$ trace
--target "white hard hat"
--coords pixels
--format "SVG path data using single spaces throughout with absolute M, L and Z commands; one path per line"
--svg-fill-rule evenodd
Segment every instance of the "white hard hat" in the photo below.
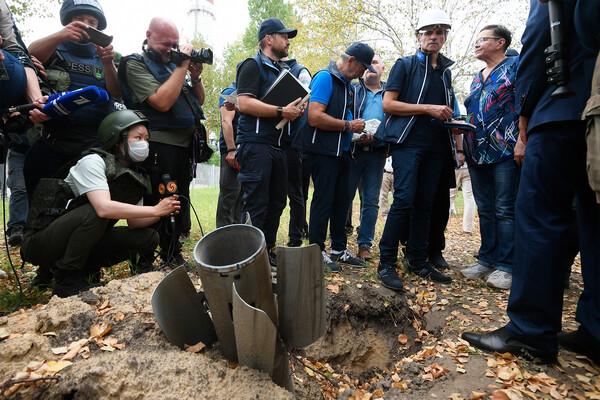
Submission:
M 431 9 L 425 11 L 420 15 L 417 27 L 417 31 L 418 31 L 425 27 L 430 26 L 442 25 L 443 26 L 451 27 L 451 21 L 449 15 L 445 12 L 439 9 Z

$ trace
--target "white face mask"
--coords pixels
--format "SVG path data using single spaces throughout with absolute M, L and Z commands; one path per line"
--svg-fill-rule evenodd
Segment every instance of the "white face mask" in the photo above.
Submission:
M 142 162 L 148 157 L 149 153 L 149 145 L 148 141 L 144 140 L 136 140 L 128 143 L 128 154 L 131 160 L 135 162 Z

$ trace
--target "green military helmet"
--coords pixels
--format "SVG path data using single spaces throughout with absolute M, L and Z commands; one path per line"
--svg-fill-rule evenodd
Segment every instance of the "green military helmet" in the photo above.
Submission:
M 117 144 L 124 133 L 126 133 L 129 128 L 135 125 L 142 124 L 148 126 L 149 122 L 146 116 L 138 110 L 122 110 L 113 112 L 105 117 L 100 124 L 98 131 L 98 135 L 102 143 L 102 148 L 105 150 L 110 150 Z

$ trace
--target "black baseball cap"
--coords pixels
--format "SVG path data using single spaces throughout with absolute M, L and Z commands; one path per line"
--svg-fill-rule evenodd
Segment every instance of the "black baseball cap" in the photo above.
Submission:
M 376 73 L 377 71 L 373 68 L 371 64 L 374 56 L 374 50 L 368 45 L 364 43 L 360 42 L 353 42 L 345 51 L 345 55 L 352 56 L 366 68 L 371 72 Z
M 259 27 L 258 36 L 259 41 L 263 39 L 267 35 L 275 33 L 287 33 L 289 38 L 294 38 L 297 34 L 297 29 L 286 28 L 281 20 L 274 18 L 270 18 L 263 21 Z

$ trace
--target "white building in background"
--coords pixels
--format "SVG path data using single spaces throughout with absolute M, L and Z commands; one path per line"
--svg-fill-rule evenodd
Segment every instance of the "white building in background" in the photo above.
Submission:
M 188 23 L 186 25 L 185 34 L 189 39 L 190 41 L 200 35 L 212 49 L 216 44 L 216 24 L 214 0 L 189 0 L 189 9 L 187 12 L 187 19 Z

